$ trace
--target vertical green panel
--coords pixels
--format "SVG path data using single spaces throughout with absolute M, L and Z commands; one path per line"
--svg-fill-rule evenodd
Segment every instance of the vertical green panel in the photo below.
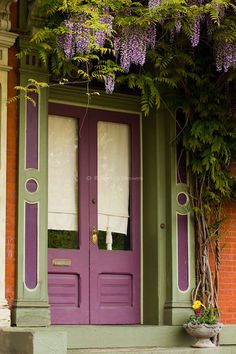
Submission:
M 157 123 L 155 115 L 147 118 L 145 116 L 142 121 L 143 135 L 143 298 L 143 304 L 144 324 L 158 324 L 158 285 L 157 262 L 157 197 L 156 199 L 157 191 L 157 172 L 156 168 L 157 162 L 157 155 L 156 148 L 157 144 L 156 137 L 156 127 Z
M 47 118 L 48 96 L 48 90 L 44 88 L 39 91 L 38 118 L 38 169 L 26 169 L 26 110 L 27 102 L 23 94 L 21 94 L 20 101 L 19 120 L 20 124 L 19 129 L 19 158 L 18 199 L 18 212 L 17 257 L 17 279 L 16 296 L 12 312 L 12 323 L 18 326 L 42 326 L 50 324 L 50 319 L 48 301 L 47 278 Z M 38 242 L 37 246 L 38 254 L 38 264 L 37 268 L 38 272 L 37 276 L 38 280 L 37 285 L 34 289 L 28 289 L 24 282 L 25 272 L 24 262 L 25 256 L 25 203 L 37 203 L 38 207 Z M 32 65 L 32 58 L 30 57 L 28 66 L 22 63 L 20 73 L 20 85 L 25 86 L 29 85 L 28 78 L 38 81 L 47 81 L 49 76 L 37 65 L 38 61 L 36 57 L 36 66 Z M 26 187 L 26 181 L 30 179 L 36 181 L 38 187 L 36 191 L 30 193 Z
M 177 257 L 178 253 L 177 246 L 178 248 L 177 239 L 177 213 L 186 213 L 186 210 L 181 209 L 177 202 L 177 194 L 182 191 L 187 193 L 187 185 L 177 184 L 176 179 L 176 143 L 175 138 L 176 134 L 175 129 L 175 120 L 170 116 L 169 121 L 167 135 L 167 154 L 166 158 L 167 168 L 166 180 L 167 220 L 167 224 L 166 245 L 167 249 L 166 254 L 166 267 L 167 271 L 166 282 L 166 299 L 164 316 L 165 324 L 170 324 L 174 325 L 181 324 L 186 320 L 191 312 L 190 308 L 191 306 L 191 291 L 195 284 L 194 253 L 194 234 L 193 221 L 190 212 L 189 215 L 189 284 L 189 288 L 185 291 L 181 291 L 178 287 L 178 259 Z

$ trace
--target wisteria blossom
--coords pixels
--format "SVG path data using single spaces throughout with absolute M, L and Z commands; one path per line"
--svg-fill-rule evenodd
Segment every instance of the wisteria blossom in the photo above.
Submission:
M 113 20 L 112 16 L 108 15 L 104 16 L 102 16 L 101 21 L 102 24 L 106 25 L 106 30 L 100 29 L 102 30 L 98 30 L 95 34 L 95 42 L 98 46 L 100 48 L 104 47 L 106 36 L 110 37 L 112 33 L 112 28 Z
M 75 54 L 77 53 L 81 54 L 85 54 L 89 51 L 90 43 L 90 37 L 91 33 L 90 29 L 85 26 L 86 20 L 84 17 L 81 17 L 78 22 L 75 23 L 73 28 L 74 32 L 73 34 L 74 36 L 75 50 Z
M 177 34 L 181 31 L 182 25 L 181 20 L 179 12 L 178 15 L 175 21 L 175 30 Z
M 192 32 L 191 39 L 190 37 L 192 47 L 196 47 L 199 43 L 200 37 L 201 19 L 201 16 L 197 15 L 199 16 L 196 16 L 193 22 L 192 28 Z
M 150 25 L 148 29 L 147 30 L 147 47 L 151 47 L 149 48 L 153 49 L 155 48 L 156 40 L 156 26 L 154 25 Z
M 105 78 L 105 90 L 107 94 L 112 94 L 114 90 L 115 82 L 115 78 L 109 75 L 106 75 Z
M 218 15 L 220 20 L 224 19 L 225 15 L 225 7 L 218 3 L 215 3 L 215 6 L 218 11 Z
M 145 62 L 146 56 L 146 52 L 148 47 L 155 48 L 156 33 L 156 29 L 154 25 L 149 26 L 151 27 L 145 28 L 138 26 L 126 26 L 122 32 L 119 37 L 114 40 L 114 45 L 117 56 L 120 52 L 120 63 L 122 68 L 127 72 L 129 71 L 131 64 L 139 65 L 143 66 Z
M 151 10 L 157 7 L 161 4 L 162 0 L 149 0 L 148 5 L 149 10 Z
M 236 45 L 232 44 L 233 43 L 222 42 L 220 44 L 219 42 L 216 48 L 216 67 L 217 71 L 222 71 L 227 72 L 229 68 L 235 65 L 236 65 Z
M 92 29 L 88 26 L 86 17 L 82 15 L 76 20 L 71 18 L 65 20 L 62 24 L 68 29 L 68 33 L 60 36 L 58 40 L 59 46 L 63 49 L 66 59 L 70 59 L 76 54 L 85 54 L 89 52 L 91 44 L 92 36 Z M 102 24 L 106 25 L 106 29 L 97 30 L 94 35 L 94 44 L 98 46 L 99 48 L 104 47 L 106 37 L 111 36 L 112 30 L 112 22 L 113 18 L 109 15 L 104 15 L 101 19 Z
M 70 59 L 74 54 L 74 38 L 73 31 L 74 23 L 72 19 L 70 18 L 66 20 L 61 24 L 63 25 L 68 29 L 68 33 L 67 33 L 63 35 L 59 36 L 58 41 L 59 46 L 63 49 L 65 56 L 66 59 Z

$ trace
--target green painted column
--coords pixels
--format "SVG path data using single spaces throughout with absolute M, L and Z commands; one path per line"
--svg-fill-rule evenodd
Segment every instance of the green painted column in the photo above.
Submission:
M 142 121 L 143 141 L 143 253 L 144 285 L 143 289 L 144 297 L 144 324 L 157 324 L 162 325 L 164 322 L 163 311 L 166 295 L 166 246 L 165 242 L 166 238 L 166 147 L 166 131 L 165 116 L 159 112 L 154 112 L 148 117 L 144 117 Z
M 189 200 L 188 190 L 189 180 L 187 170 L 187 157 L 182 150 L 181 146 L 177 147 L 176 138 L 184 125 L 183 116 L 177 115 L 177 124 L 175 118 L 175 112 L 172 116 L 169 112 L 166 116 L 167 132 L 166 149 L 167 153 L 166 158 L 166 214 L 167 218 L 166 233 L 166 300 L 164 308 L 164 324 L 174 325 L 183 324 L 191 313 L 191 292 L 195 285 L 194 227 Z
M 47 270 L 47 139 L 47 133 L 48 115 L 47 111 L 48 103 L 48 88 L 41 88 L 38 93 L 27 93 L 35 103 L 34 105 L 30 100 L 26 99 L 22 91 L 20 95 L 20 106 L 19 113 L 20 117 L 19 136 L 19 163 L 18 192 L 18 216 L 17 253 L 16 296 L 12 312 L 12 324 L 19 326 L 46 326 L 50 324 L 50 315 L 48 301 Z M 48 77 L 47 73 L 43 68 L 40 62 L 36 56 L 32 55 L 24 58 L 21 63 L 20 74 L 20 85 L 25 87 L 36 88 L 36 86 L 28 82 L 29 78 L 38 81 L 48 82 Z

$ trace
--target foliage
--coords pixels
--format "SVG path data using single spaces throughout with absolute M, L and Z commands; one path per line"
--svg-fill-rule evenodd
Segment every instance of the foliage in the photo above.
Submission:
M 192 307 L 194 311 L 194 315 L 192 315 L 190 316 L 188 321 L 186 322 L 191 322 L 191 323 L 196 325 L 199 324 L 206 324 L 213 325 L 217 323 L 218 321 L 218 317 L 215 308 L 209 308 L 207 309 L 203 303 L 199 300 L 196 300 L 193 305 Z
M 141 105 L 144 115 L 149 116 L 151 109 L 157 109 L 162 105 L 175 115 L 176 110 L 182 111 L 186 120 L 181 132 L 177 137 L 189 157 L 189 171 L 191 183 L 190 196 L 195 217 L 196 235 L 196 265 L 197 283 L 193 299 L 199 298 L 206 308 L 218 308 L 218 282 L 220 259 L 220 229 L 224 219 L 221 214 L 222 204 L 226 199 L 232 198 L 235 190 L 235 182 L 230 173 L 230 164 L 236 154 L 236 128 L 235 123 L 236 111 L 236 6 L 232 0 L 151 0 L 147 1 L 117 0 L 112 1 L 102 0 L 42 0 L 41 16 L 47 18 L 47 25 L 32 36 L 29 47 L 19 55 L 21 56 L 30 51 L 36 51 L 44 64 L 48 66 L 50 72 L 60 80 L 81 80 L 86 83 L 104 81 L 107 93 L 113 92 L 115 82 L 120 85 L 125 85 L 141 94 Z M 209 253 L 212 252 L 214 269 L 210 268 Z
M 49 229 L 48 232 L 48 247 L 51 248 L 74 249 L 78 248 L 78 234 L 76 231 L 68 230 L 57 230 Z

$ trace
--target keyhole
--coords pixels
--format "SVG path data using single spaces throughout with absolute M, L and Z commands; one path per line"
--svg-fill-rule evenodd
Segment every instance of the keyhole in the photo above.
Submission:
M 92 200 L 92 204 L 96 204 L 96 199 L 94 197 Z

